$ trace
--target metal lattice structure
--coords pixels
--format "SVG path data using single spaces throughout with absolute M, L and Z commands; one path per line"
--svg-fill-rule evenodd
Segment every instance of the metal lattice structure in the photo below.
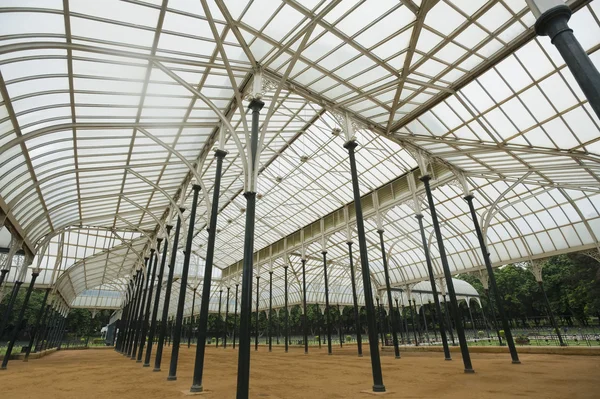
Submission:
M 598 247 L 600 231 L 600 123 L 550 39 L 534 35 L 535 19 L 524 0 L 246 1 L 40 1 L 4 1 L 0 9 L 0 205 L 5 221 L 46 271 L 39 283 L 54 284 L 72 306 L 119 308 L 129 280 L 156 237 L 176 215 L 170 210 L 191 203 L 191 180 L 202 183 L 192 246 L 194 254 L 185 313 L 190 314 L 192 290 L 200 291 L 214 178 L 213 145 L 229 151 L 223 163 L 216 242 L 214 289 L 239 282 L 243 252 L 245 189 L 257 191 L 254 273 L 264 281 L 274 272 L 274 306 L 283 307 L 283 266 L 289 267 L 290 303 L 300 303 L 299 263 L 307 258 L 308 302 L 323 302 L 322 250 L 328 251 L 331 303 L 351 304 L 347 242 L 353 239 L 353 199 L 343 135 L 346 122 L 356 131 L 358 172 L 363 196 L 372 283 L 376 291 L 385 287 L 377 230 L 384 229 L 392 287 L 402 287 L 428 279 L 415 213 L 423 212 L 426 231 L 432 231 L 419 180 L 421 162 L 430 165 L 451 269 L 453 274 L 481 270 L 483 262 L 463 195 L 472 192 L 494 266 Z M 600 2 L 575 0 L 566 2 L 574 12 L 570 25 L 595 64 L 600 67 Z M 256 188 L 247 177 L 248 112 L 245 96 L 256 93 L 257 74 L 261 74 L 261 139 Z M 428 238 L 436 276 L 443 276 L 434 238 Z M 173 314 L 179 289 L 175 281 L 171 305 Z M 261 308 L 267 307 L 268 292 L 261 290 Z M 103 236 L 102 242 L 89 243 L 89 237 Z

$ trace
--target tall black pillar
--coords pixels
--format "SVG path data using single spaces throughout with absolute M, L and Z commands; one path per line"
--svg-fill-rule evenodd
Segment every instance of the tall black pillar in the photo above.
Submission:
M 538 284 L 543 295 L 549 318 L 550 318 L 553 328 L 558 337 L 560 345 L 561 346 L 567 346 L 564 342 L 558 326 L 555 319 L 554 314 L 549 303 L 544 286 L 543 281 L 538 281 Z
M 327 251 L 322 251 L 323 261 L 324 274 L 325 296 L 325 318 L 327 334 L 328 351 L 328 355 L 332 355 L 332 348 L 331 337 L 332 333 L 330 315 L 329 294 L 328 283 L 327 260 Z
M 143 367 L 149 367 L 156 329 L 159 304 L 163 279 L 169 240 L 169 235 L 172 228 L 172 225 L 166 225 L 166 234 L 164 246 L 161 258 L 161 262 L 156 283 L 156 292 L 153 307 L 147 346 Z M 160 244 L 157 249 L 156 257 L 160 250 Z
M 239 284 L 236 284 L 235 296 L 234 307 L 234 313 L 233 334 L 233 349 L 235 349 L 236 345 L 236 339 L 237 323 L 237 319 L 238 299 L 238 292 Z
M 256 308 L 255 329 L 255 351 L 259 350 L 258 349 L 259 331 L 259 293 L 260 295 L 259 288 L 259 284 L 260 276 L 256 275 Z
M 2 319 L 0 323 L 0 338 L 2 337 L 3 333 L 8 321 L 9 317 L 13 310 L 17 295 L 21 286 L 23 282 L 21 281 L 16 281 L 13 286 L 7 307 L 3 315 Z
M 159 331 L 159 339 L 157 344 L 157 348 L 153 372 L 157 372 L 161 370 L 162 353 L 165 341 L 167 337 L 167 329 L 169 321 L 168 316 L 172 285 L 176 259 L 181 225 L 181 216 L 179 216 L 177 221 L 174 235 L 170 261 L 168 265 L 169 271 L 166 283 L 165 296 L 163 302 L 163 307 L 161 321 Z M 184 207 L 179 209 L 183 214 Z
M 211 205 L 211 211 L 208 229 L 208 236 L 201 302 L 197 329 L 197 334 L 196 353 L 194 365 L 193 383 L 190 389 L 191 392 L 203 392 L 202 381 L 208 321 L 209 312 L 210 294 L 214 256 L 214 249 L 216 237 L 218 209 L 223 160 L 228 152 L 218 149 L 214 152 L 217 159 L 215 173 L 215 183 L 213 189 L 213 195 Z M 238 285 L 236 283 L 236 316 L 237 319 L 237 289 Z M 234 326 L 233 345 L 235 349 L 235 321 Z
M 197 286 L 193 291 L 193 296 L 190 319 L 188 337 L 188 343 L 187 341 L 188 350 L 191 346 L 191 339 L 193 332 L 194 317 L 195 299 L 196 298 Z
M 447 339 L 444 322 L 444 318 L 443 318 L 436 285 L 435 282 L 435 278 L 429 251 L 423 223 L 423 214 L 417 214 L 416 219 L 418 220 L 422 242 L 423 248 L 425 255 L 426 262 L 432 293 L 434 300 L 436 315 L 439 322 L 439 328 L 444 351 L 445 360 L 452 360 Z
M 403 330 L 403 323 L 401 315 L 401 312 L 398 301 L 397 295 L 394 299 L 395 303 L 395 309 L 394 311 L 398 318 L 397 320 L 399 325 L 395 328 L 399 328 L 400 336 L 400 340 L 403 344 L 404 343 Z
M 227 289 L 226 299 L 225 306 L 225 326 L 224 331 L 223 346 L 224 350 L 227 346 L 228 333 L 229 329 L 228 330 L 229 312 L 229 308 L 230 290 L 230 286 L 228 286 Z
M 41 338 L 38 344 L 40 346 L 36 346 L 36 352 L 39 352 L 49 348 L 49 339 L 53 325 L 55 316 L 55 312 L 54 308 L 52 304 L 46 306 L 47 308 L 45 318 L 46 318 L 42 334 L 40 338 Z
M 377 322 L 377 327 L 380 337 L 382 348 L 385 344 L 384 339 L 384 333 L 383 329 L 384 323 L 382 319 L 382 315 L 381 311 L 382 309 L 380 305 L 380 298 L 378 294 L 377 294 L 375 298 L 376 298 L 376 302 Z
M 121 316 L 118 327 L 116 327 L 115 332 L 115 337 L 118 333 L 118 338 L 115 347 L 115 352 L 121 353 L 122 351 L 124 333 L 127 323 L 128 317 L 128 313 L 131 306 L 130 305 L 131 298 L 133 294 L 133 279 L 131 278 L 129 279 L 128 288 L 123 302 L 123 306 L 121 310 Z
M 353 242 L 351 241 L 346 242 L 348 246 L 350 269 L 351 279 L 352 293 L 353 297 L 355 325 L 357 344 L 358 356 L 361 357 L 363 356 L 362 349 L 361 328 L 360 317 L 360 313 L 358 303 L 357 293 L 356 286 L 356 280 L 354 266 L 353 262 L 352 247 Z
M 454 336 L 452 320 L 450 318 L 450 312 L 448 302 L 446 296 L 446 294 L 442 294 L 444 306 L 444 312 L 446 323 L 448 327 L 448 330 L 450 334 L 452 345 L 454 346 L 456 345 Z
M 471 194 L 464 197 L 468 204 L 470 212 L 474 225 L 478 239 L 481 251 L 489 278 L 489 282 L 494 296 L 505 334 L 505 338 L 509 348 L 513 364 L 519 364 L 520 362 L 515 344 L 513 339 L 511 330 L 506 315 L 502 298 L 498 290 L 488 251 L 480 228 L 478 218 L 473 203 L 473 195 Z
M 221 315 L 222 295 L 223 291 L 221 288 L 219 291 L 218 317 L 217 318 L 216 327 L 217 331 L 216 332 L 216 346 L 218 349 L 219 343 L 219 339 L 222 332 L 221 325 Z
M 34 348 L 34 352 L 38 352 L 40 351 L 46 336 L 49 320 L 51 313 L 51 305 L 46 303 L 42 319 L 40 326 L 39 332 L 36 336 Z
M 250 325 L 252 294 L 253 257 L 254 247 L 256 193 L 253 187 L 249 187 L 252 188 L 244 194 L 247 200 L 246 213 L 246 224 L 244 242 L 244 251 L 240 319 L 240 335 L 238 365 L 237 392 L 237 399 L 247 399 L 249 390 L 250 358 Z M 252 166 L 248 172 L 252 176 L 250 180 L 254 182 L 254 173 L 258 166 L 258 159 L 257 155 L 258 147 L 259 123 L 259 115 L 264 103 L 258 99 L 254 99 L 250 102 L 249 107 L 252 111 L 252 125 L 250 149 L 251 164 Z
M 395 354 L 396 359 L 400 358 L 399 346 L 396 328 L 395 311 L 394 313 L 392 298 L 391 287 L 391 283 L 389 274 L 389 270 L 387 262 L 387 256 L 385 251 L 385 247 L 383 233 L 384 235 L 384 230 L 378 230 L 379 235 L 380 239 L 380 245 L 382 256 L 383 265 L 386 284 L 386 291 L 388 303 L 388 311 L 389 311 L 392 329 L 392 336 Z
M 302 319 L 303 327 L 303 334 L 304 348 L 305 354 L 308 354 L 308 331 L 307 308 L 307 304 L 306 281 L 306 260 L 301 258 L 302 269 L 303 291 L 303 315 Z
M 572 13 L 571 9 L 567 5 L 563 4 L 554 6 L 556 3 L 543 0 L 529 0 L 528 2 L 534 13 L 537 18 L 535 25 L 535 30 L 538 35 L 546 35 L 550 37 L 551 41 L 557 48 L 572 74 L 588 100 L 590 105 L 596 114 L 600 119 L 600 74 L 587 54 L 573 34 L 573 30 L 567 25 Z
M 342 321 L 342 313 L 340 313 L 340 307 L 338 303 L 336 306 L 339 319 L 338 320 L 338 331 L 340 347 L 341 349 L 343 346 L 343 340 Z
M 289 342 L 289 320 L 288 297 L 288 266 L 287 263 L 284 267 L 284 298 L 285 320 L 285 336 L 284 340 L 285 350 L 286 354 L 288 352 Z
M 372 371 L 374 384 L 373 385 L 373 392 L 385 392 L 385 388 L 383 381 L 379 352 L 379 348 L 377 342 L 376 319 L 373 303 L 373 297 L 371 283 L 366 240 L 362 210 L 361 198 L 355 156 L 355 149 L 358 145 L 355 140 L 350 140 L 343 145 L 348 151 L 351 171 L 357 229 L 363 281 L 363 286 L 367 316 L 370 352 Z
M 12 350 L 17 339 L 26 309 L 27 309 L 32 290 L 33 290 L 36 280 L 39 275 L 39 269 L 34 269 L 34 270 L 30 284 L 28 288 L 21 308 L 12 335 L 5 353 L 4 357 L 0 370 L 5 370 L 7 366 L 9 360 L 12 353 Z
M 143 352 L 147 337 L 149 318 L 150 320 L 150 306 L 152 301 L 152 297 L 156 276 L 158 260 L 158 254 L 162 240 L 162 238 L 157 238 L 157 250 L 151 249 L 150 264 L 153 260 L 152 273 L 150 278 L 150 282 L 148 290 L 147 297 L 145 304 L 145 308 L 143 322 L 141 330 L 140 345 L 137 358 L 137 362 L 142 362 Z
M 45 291 L 44 297 L 37 316 L 35 325 L 31 333 L 29 342 L 24 359 L 24 361 L 28 361 L 29 355 L 31 353 L 32 347 L 36 338 L 40 336 L 40 329 L 42 317 L 44 316 L 44 310 L 46 309 L 46 305 L 47 301 L 51 288 L 46 288 Z
M 132 317 L 130 319 L 128 337 L 127 350 L 125 354 L 127 356 L 131 356 L 133 349 L 133 342 L 135 338 L 135 334 L 137 330 L 137 322 L 138 320 L 144 280 L 144 274 L 142 269 L 140 269 L 139 272 L 137 289 L 136 298 L 133 307 Z M 147 270 L 148 259 L 146 256 L 145 261 L 145 269 Z
M 272 328 L 271 330 L 272 324 L 272 290 L 273 272 L 269 270 L 269 310 L 268 317 L 269 315 L 268 322 L 268 340 L 269 352 L 273 351 L 272 350 Z
M 184 260 L 182 268 L 182 273 L 180 279 L 180 290 L 174 330 L 172 351 L 169 374 L 166 380 L 173 381 L 177 379 L 176 375 L 178 358 L 180 346 L 184 307 L 187 290 L 188 272 L 192 249 L 192 245 L 198 197 L 201 186 L 198 184 L 193 184 L 192 188 L 193 194 L 192 204 L 190 214 L 186 244 L 184 255 Z
M 456 297 L 454 286 L 446 255 L 441 231 L 429 183 L 432 178 L 428 175 L 424 175 L 419 179 L 424 183 L 433 225 L 437 241 L 438 247 L 446 281 L 447 288 L 451 303 L 451 310 L 455 323 L 464 365 L 464 371 L 467 373 L 474 373 L 472 366 L 470 356 L 465 335 L 458 312 L 458 303 Z
M 138 353 L 138 346 L 141 346 L 141 341 L 146 339 L 142 334 L 144 330 L 143 324 L 144 324 L 146 306 L 147 298 L 149 299 L 148 292 L 150 280 L 152 272 L 153 261 L 155 249 L 153 247 L 150 251 L 150 255 L 145 272 L 146 277 L 142 294 L 141 300 L 139 306 L 139 311 L 134 338 L 131 360 L 135 360 L 137 356 L 137 362 L 141 362 L 141 353 L 139 357 L 137 355 Z

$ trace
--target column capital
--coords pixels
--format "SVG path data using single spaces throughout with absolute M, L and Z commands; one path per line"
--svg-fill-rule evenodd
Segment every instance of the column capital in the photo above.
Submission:
M 215 157 L 223 159 L 226 155 L 228 155 L 228 151 L 220 149 L 219 150 L 218 148 L 214 150 L 215 154 Z
M 354 150 L 358 145 L 356 139 L 350 139 L 344 143 L 343 147 L 349 150 Z
M 254 112 L 258 112 L 264 107 L 265 103 L 258 98 L 252 98 L 249 103 L 248 106 L 248 108 L 252 110 Z

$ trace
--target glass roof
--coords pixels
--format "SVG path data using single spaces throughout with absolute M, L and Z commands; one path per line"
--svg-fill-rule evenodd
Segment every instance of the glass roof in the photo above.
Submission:
M 217 302 L 218 290 L 239 281 L 245 219 L 245 167 L 250 116 L 244 111 L 257 68 L 261 68 L 266 89 L 260 122 L 264 135 L 258 166 L 255 253 L 256 274 L 261 277 L 260 295 L 267 298 L 268 271 L 273 270 L 276 303 L 282 305 L 284 264 L 289 266 L 290 303 L 301 301 L 300 258 L 305 250 L 310 303 L 324 301 L 322 250 L 325 241 L 332 303 L 351 304 L 348 246 L 354 219 L 348 160 L 343 144 L 340 115 L 350 116 L 356 129 L 358 170 L 365 211 L 371 275 L 375 291 L 384 285 L 375 200 L 379 202 L 392 285 L 401 288 L 427 279 L 423 250 L 411 200 L 409 179 L 415 182 L 436 274 L 441 275 L 439 255 L 431 237 L 430 215 L 424 208 L 416 153 L 425 154 L 433 164 L 435 196 L 452 273 L 479 271 L 483 263 L 457 175 L 464 176 L 473 194 L 494 266 L 598 246 L 600 231 L 600 123 L 549 38 L 534 36 L 534 18 L 524 0 L 386 0 L 166 1 L 4 0 L 0 10 L 0 206 L 8 221 L 25 239 L 42 270 L 39 284 L 54 285 L 72 306 L 119 308 L 129 279 L 150 247 L 148 240 L 162 233 L 179 203 L 191 208 L 191 178 L 199 177 L 203 185 L 197 211 L 186 313 L 190 312 L 194 287 L 200 295 L 207 238 L 206 226 L 214 182 L 213 146 L 227 149 L 221 185 L 212 299 Z M 566 2 L 575 12 L 569 24 L 594 63 L 600 67 L 600 2 L 574 0 Z M 181 235 L 176 274 L 180 273 L 185 234 Z M 174 313 L 179 286 L 176 280 L 170 307 Z M 357 244 L 354 263 L 362 293 Z M 184 233 L 190 222 L 186 211 Z

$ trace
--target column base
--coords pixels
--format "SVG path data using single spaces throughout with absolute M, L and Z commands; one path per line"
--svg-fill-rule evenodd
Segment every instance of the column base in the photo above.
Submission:
M 519 360 L 514 360 L 513 359 L 512 364 L 521 364 L 521 361 Z
M 155 368 L 151 371 L 155 372 L 159 372 L 162 370 L 159 368 Z
M 0 371 L 7 370 L 7 367 L 0 367 Z
M 383 385 L 373 385 L 373 392 L 386 392 L 385 386 Z
M 446 358 L 443 360 L 448 361 L 452 361 L 452 358 Z
M 136 363 L 142 363 L 142 360 L 137 360 Z
M 399 356 L 395 356 L 395 359 L 401 359 L 401 357 Z
M 170 374 L 167 378 L 168 381 L 175 381 L 177 380 L 177 376 L 172 376 Z
M 473 374 L 476 372 L 472 369 L 464 369 L 464 373 L 467 374 Z
M 195 393 L 203 392 L 203 386 L 201 385 L 192 385 L 190 389 L 190 392 Z
M 144 362 L 143 367 L 149 367 L 150 365 L 146 363 L 145 364 Z
M 358 357 L 363 357 L 363 354 L 358 354 Z

